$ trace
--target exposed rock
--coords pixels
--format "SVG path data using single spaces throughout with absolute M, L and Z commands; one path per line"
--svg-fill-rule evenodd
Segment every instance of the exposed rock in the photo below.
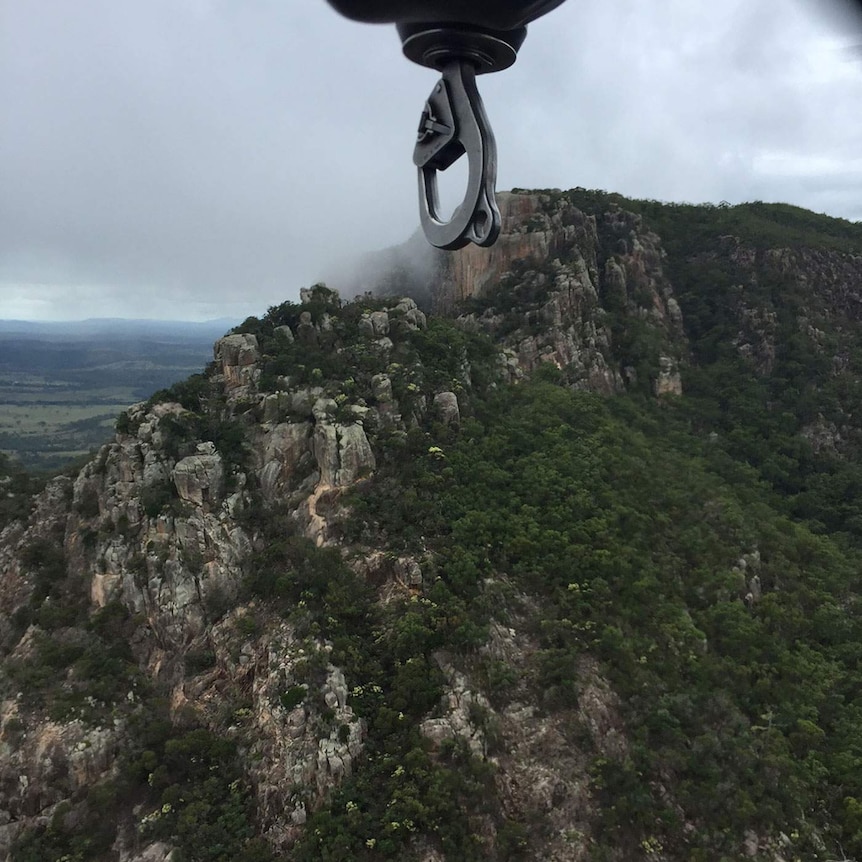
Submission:
M 322 485 L 333 487 L 346 487 L 354 483 L 360 476 L 373 470 L 377 463 L 363 427 L 357 423 L 342 424 L 318 422 L 314 429 L 313 449 L 320 473 L 320 481 Z
M 248 391 L 259 377 L 260 370 L 256 365 L 261 356 L 256 335 L 246 333 L 228 335 L 218 340 L 214 347 L 214 359 L 220 366 L 220 372 L 229 395 L 236 397 Z
M 15 747 L 4 746 L 0 760 L 0 818 L 0 853 L 8 849 L 23 825 L 30 819 L 51 811 L 52 807 L 113 774 L 122 737 L 113 726 L 102 728 L 86 727 L 80 720 L 61 723 L 47 721 L 35 727 L 28 727 Z M 14 706 L 7 701 L 1 705 L 4 726 L 16 714 Z
M 444 716 L 426 719 L 421 726 L 422 733 L 438 746 L 444 741 L 459 738 L 464 739 L 473 753 L 484 758 L 487 752 L 484 732 L 482 727 L 476 725 L 474 717 L 488 711 L 491 704 L 481 692 L 471 690 L 466 676 L 453 668 L 442 655 L 436 658 L 447 678 L 447 689 L 444 700 Z
M 322 387 L 305 387 L 294 390 L 290 394 L 290 411 L 297 416 L 312 418 L 313 414 L 314 406 L 323 393 Z
M 266 501 L 274 501 L 283 495 L 291 486 L 291 480 L 302 464 L 305 456 L 311 454 L 312 423 L 308 422 L 278 424 L 264 435 L 261 464 L 259 474 L 262 493 Z
M 816 421 L 803 427 L 800 432 L 801 436 L 810 442 L 813 451 L 817 454 L 825 452 L 841 452 L 845 442 L 841 431 L 835 423 L 826 420 L 821 414 L 817 417 Z
M 381 338 L 388 335 L 389 331 L 389 314 L 384 310 L 380 311 L 371 312 L 370 318 L 373 330 L 373 336 L 376 338 Z
M 437 393 L 434 397 L 433 402 L 434 407 L 443 423 L 449 425 L 456 425 L 460 423 L 460 411 L 458 401 L 456 394 L 450 391 Z
M 595 662 L 586 659 L 572 669 L 580 693 L 577 710 L 540 710 L 533 702 L 529 682 L 537 647 L 520 629 L 491 622 L 489 640 L 481 652 L 510 668 L 520 681 L 504 705 L 493 705 L 464 672 L 455 668 L 444 654 L 437 657 L 448 683 L 439 715 L 422 723 L 422 732 L 437 745 L 453 739 L 463 739 L 477 756 L 489 759 L 495 765 L 494 781 L 505 812 L 517 812 L 528 823 L 542 823 L 528 838 L 534 858 L 566 862 L 586 862 L 590 857 L 590 838 L 594 804 L 590 790 L 590 754 L 581 746 L 571 744 L 571 728 L 580 726 L 589 734 L 593 749 L 608 759 L 623 759 L 627 751 L 617 699 Z
M 390 326 L 397 330 L 417 330 L 424 329 L 427 323 L 425 314 L 419 309 L 414 300 L 406 298 L 399 301 L 397 305 L 391 311 Z
M 547 259 L 555 254 L 550 219 L 542 217 L 542 225 L 545 229 L 526 231 L 525 226 L 533 218 L 537 218 L 540 205 L 540 195 L 498 193 L 497 200 L 503 222 L 503 228 L 497 242 L 489 248 L 481 248 L 472 244 L 447 256 L 443 262 L 444 272 L 440 286 L 434 296 L 434 310 L 443 313 L 451 313 L 459 302 L 471 296 L 481 296 L 509 270 L 514 261 Z
M 280 391 L 264 396 L 263 401 L 262 400 L 263 412 L 262 420 L 264 424 L 272 424 L 284 420 L 290 411 L 292 400 L 288 392 Z
M 358 322 L 358 328 L 360 333 L 365 337 L 370 339 L 374 337 L 374 326 L 369 313 L 365 313 Z
M 215 452 L 214 454 L 197 454 L 181 459 L 175 466 L 172 472 L 172 479 L 176 487 L 180 499 L 198 506 L 206 504 L 213 506 L 222 501 L 224 489 L 224 471 L 221 456 Z
M 163 842 L 155 842 L 138 851 L 131 851 L 132 855 L 121 854 L 120 858 L 120 862 L 174 862 L 180 858 L 178 851 Z
M 657 396 L 670 395 L 682 395 L 682 386 L 680 374 L 677 364 L 671 357 L 665 356 L 659 356 L 659 370 L 658 375 L 654 383 L 654 391 Z
M 437 308 L 450 310 L 467 298 L 484 296 L 501 282 L 515 286 L 515 295 L 526 299 L 518 306 L 463 316 L 464 325 L 484 330 L 503 343 L 506 376 L 513 382 L 547 362 L 564 371 L 575 387 L 611 395 L 639 382 L 634 372 L 626 377 L 614 357 L 615 348 L 610 324 L 611 314 L 645 322 L 655 330 L 660 350 L 651 358 L 655 370 L 649 382 L 655 395 L 682 393 L 678 365 L 685 347 L 681 312 L 663 268 L 663 253 L 658 237 L 644 229 L 640 217 L 620 211 L 608 212 L 600 218 L 586 215 L 570 204 L 543 194 L 502 195 L 503 229 L 499 243 L 490 249 L 464 248 L 442 262 L 444 274 L 434 302 Z M 513 316 L 519 321 L 512 330 Z
M 334 399 L 327 397 L 323 397 L 316 400 L 313 406 L 312 411 L 313 418 L 319 423 L 327 421 L 333 417 L 337 409 L 337 404 Z
M 395 570 L 396 575 L 404 586 L 415 588 L 422 586 L 423 578 L 421 568 L 419 564 L 415 559 L 408 557 L 400 557 L 396 562 Z
M 255 781 L 263 830 L 276 849 L 284 849 L 294 841 L 306 819 L 309 806 L 315 809 L 335 785 L 351 774 L 356 759 L 362 752 L 366 731 L 364 722 L 356 716 L 348 702 L 348 688 L 343 672 L 331 664 L 327 666 L 324 680 L 318 691 L 307 690 L 307 695 L 299 705 L 284 707 L 280 695 L 296 687 L 298 674 L 311 657 L 325 653 L 325 645 L 304 640 L 286 623 L 269 624 L 266 635 L 241 645 L 247 660 L 241 663 L 233 659 L 237 646 L 234 621 L 229 618 L 214 628 L 211 638 L 221 663 L 229 674 L 242 673 L 252 698 L 249 718 L 256 729 L 249 760 Z M 185 689 L 207 710 L 218 711 L 220 703 L 219 687 L 213 683 L 197 691 L 188 682 Z M 331 712 L 331 717 L 323 722 L 313 705 L 318 695 Z

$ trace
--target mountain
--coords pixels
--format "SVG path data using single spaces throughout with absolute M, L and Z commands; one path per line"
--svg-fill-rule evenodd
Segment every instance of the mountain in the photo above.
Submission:
M 122 414 L 114 438 L 79 472 L 50 480 L 41 491 L 4 462 L 6 497 L 0 512 L 0 855 L 16 862 L 55 859 L 131 862 L 311 860 L 781 860 L 850 859 L 862 855 L 862 606 L 862 472 L 860 466 L 862 226 L 780 205 L 704 206 L 664 204 L 575 188 L 503 196 L 504 230 L 499 245 L 432 259 L 414 273 L 406 250 L 382 286 L 418 290 L 425 311 L 411 297 L 363 295 L 348 304 L 322 285 L 247 321 L 216 342 L 214 364 Z

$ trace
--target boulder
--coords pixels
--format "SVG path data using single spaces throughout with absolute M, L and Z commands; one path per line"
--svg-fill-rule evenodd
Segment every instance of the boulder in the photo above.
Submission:
M 433 399 L 433 406 L 443 423 L 449 425 L 456 425 L 460 424 L 460 413 L 458 401 L 456 394 L 450 391 L 445 391 L 436 394 Z
M 217 453 L 212 454 L 198 454 L 189 456 L 180 460 L 173 469 L 171 476 L 180 499 L 198 506 L 206 504 L 212 505 L 221 502 L 224 490 L 224 470 L 221 456 Z
M 319 423 L 315 426 L 312 447 L 319 468 L 321 485 L 344 487 L 351 485 L 362 475 L 375 469 L 376 461 L 363 426 L 357 423 L 339 424 Z
M 214 356 L 216 363 L 220 365 L 226 388 L 228 392 L 247 386 L 255 381 L 258 371 L 257 364 L 260 358 L 259 344 L 255 335 L 247 333 L 227 335 L 214 343 Z
M 388 335 L 390 325 L 388 312 L 384 311 L 375 311 L 370 314 L 370 320 L 372 324 L 373 336 L 377 339 Z
M 228 335 L 216 341 L 214 347 L 214 359 L 225 367 L 235 366 L 242 367 L 254 364 L 260 357 L 258 341 L 255 335 L 247 333 Z
M 263 465 L 260 471 L 261 491 L 265 500 L 275 500 L 293 475 L 302 457 L 311 451 L 311 422 L 306 422 L 277 424 L 266 436 L 263 451 Z

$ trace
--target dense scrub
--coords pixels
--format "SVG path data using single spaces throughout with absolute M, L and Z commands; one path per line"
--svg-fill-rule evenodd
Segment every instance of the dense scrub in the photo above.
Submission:
M 722 236 L 736 236 L 761 249 L 778 248 L 801 248 L 831 250 L 858 254 L 862 248 L 862 223 L 817 213 L 789 204 L 758 201 L 737 204 L 697 204 L 631 199 L 619 194 L 581 188 L 564 191 L 552 190 L 547 192 L 550 207 L 564 199 L 588 214 L 601 215 L 616 207 L 642 215 L 649 227 L 661 236 L 671 259 L 693 253 L 700 253 L 717 246 Z
M 594 759 L 594 788 L 602 804 L 595 857 L 655 840 L 674 858 L 705 859 L 733 853 L 746 829 L 767 835 L 792 834 L 795 853 L 809 859 L 827 835 L 857 852 L 862 848 L 857 811 L 862 789 L 853 754 L 862 726 L 858 656 L 862 632 L 859 603 L 861 555 L 775 510 L 770 489 L 739 464 L 738 488 L 723 480 L 723 454 L 686 433 L 684 410 L 622 399 L 614 404 L 538 381 L 492 399 L 459 439 L 441 444 L 442 457 L 408 457 L 356 502 L 356 516 L 363 529 L 382 529 L 408 549 L 422 536 L 436 549 L 438 584 L 462 602 L 472 626 L 481 626 L 489 618 L 488 583 L 501 578 L 541 601 L 542 614 L 533 621 L 542 646 L 534 696 L 547 711 L 577 701 L 573 669 L 583 654 L 597 655 L 624 702 L 630 754 L 621 761 Z

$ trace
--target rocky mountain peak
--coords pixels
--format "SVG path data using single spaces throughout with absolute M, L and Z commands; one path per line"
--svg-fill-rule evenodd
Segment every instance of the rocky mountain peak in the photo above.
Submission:
M 0 539 L 0 859 L 113 862 L 311 862 L 315 860 L 561 860 L 815 859 L 862 852 L 862 787 L 852 754 L 862 728 L 858 715 L 862 513 L 856 512 L 859 487 L 862 259 L 856 228 L 782 206 L 706 207 L 667 205 L 576 189 L 503 194 L 504 232 L 494 249 L 470 248 L 422 267 L 418 282 L 402 261 L 380 283 L 418 290 L 414 297 L 364 294 L 349 302 L 318 284 L 218 339 L 208 368 L 119 416 L 115 435 L 82 470 L 55 479 L 5 521 Z

